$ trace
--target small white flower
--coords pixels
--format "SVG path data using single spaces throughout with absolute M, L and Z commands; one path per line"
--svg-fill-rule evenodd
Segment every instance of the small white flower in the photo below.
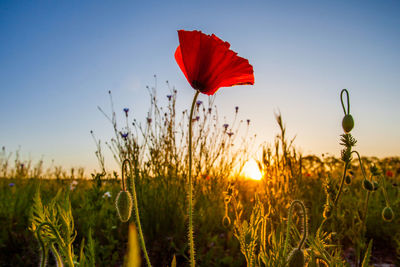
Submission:
M 78 184 L 78 181 L 74 180 L 75 181 L 72 181 L 70 185 L 70 189 L 71 191 L 75 189 Z
M 110 198 L 111 197 L 111 193 L 108 191 L 103 194 L 103 198 L 107 198 L 106 197 Z

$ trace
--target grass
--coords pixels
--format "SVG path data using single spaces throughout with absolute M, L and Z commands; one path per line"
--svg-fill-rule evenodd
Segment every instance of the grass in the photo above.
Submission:
M 176 110 L 177 90 L 170 88 L 167 107 L 159 107 L 155 89 L 149 87 L 150 109 L 144 124 L 130 117 L 129 109 L 122 111 L 126 121 L 120 126 L 111 100 L 110 115 L 100 108 L 113 127 L 115 136 L 105 143 L 121 166 L 126 159 L 132 163 L 132 172 L 127 176 L 126 187 L 122 186 L 118 171 L 111 175 L 105 173 L 102 144 L 92 132 L 97 149 L 96 155 L 100 165 L 100 172 L 92 174 L 92 179 L 83 179 L 83 169 L 65 171 L 56 166 L 44 171 L 42 161 L 35 165 L 21 160 L 17 152 L 11 167 L 11 156 L 3 149 L 0 164 L 1 169 L 0 188 L 0 218 L 3 223 L 0 233 L 0 266 L 38 266 L 47 256 L 49 265 L 58 261 L 70 266 L 121 266 L 129 260 L 136 262 L 140 242 L 142 264 L 149 262 L 154 266 L 188 265 L 190 257 L 187 237 L 188 209 L 187 193 L 189 189 L 187 179 L 188 143 L 187 126 L 190 118 L 193 126 L 193 219 L 196 263 L 200 266 L 302 266 L 347 266 L 351 263 L 361 266 L 379 262 L 375 256 L 384 251 L 394 252 L 385 254 L 393 264 L 400 265 L 400 228 L 399 175 L 400 158 L 381 159 L 360 157 L 354 150 L 354 138 L 350 133 L 347 119 L 341 142 L 343 149 L 341 158 L 309 156 L 299 154 L 287 136 L 282 116 L 277 114 L 279 133 L 273 145 L 264 145 L 257 163 L 264 176 L 260 182 L 240 178 L 240 170 L 248 159 L 254 140 L 248 133 L 250 121 L 240 121 L 237 107 L 232 122 L 220 121 L 211 97 L 207 103 L 196 101 L 193 117 L 189 118 L 187 110 L 180 116 Z M 128 223 L 122 223 L 115 208 L 115 199 L 122 189 L 133 194 L 137 200 Z M 392 219 L 382 214 L 385 207 L 390 207 L 394 215 Z M 349 117 L 349 107 L 343 105 L 345 116 Z M 145 261 L 144 246 L 148 253 L 149 261 Z M 138 241 L 134 238 L 136 231 L 140 234 Z M 137 222 L 139 212 L 141 226 Z M 140 235 L 143 231 L 143 243 Z

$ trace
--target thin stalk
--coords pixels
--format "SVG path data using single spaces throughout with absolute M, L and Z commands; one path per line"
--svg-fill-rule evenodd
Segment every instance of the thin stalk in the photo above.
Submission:
M 137 196 L 136 194 L 135 181 L 133 178 L 132 166 L 130 161 L 129 159 L 125 159 L 122 166 L 123 173 L 125 169 L 125 166 L 127 163 L 130 169 L 130 176 L 133 180 L 131 184 L 132 184 L 132 195 L 135 213 L 136 222 L 138 230 L 140 243 L 143 250 L 144 256 L 148 267 L 151 267 L 151 264 L 147 251 L 143 234 L 140 219 L 138 205 Z M 135 165 L 135 171 L 137 168 L 136 167 Z
M 337 194 L 337 195 L 334 201 L 334 205 L 333 206 L 335 207 L 338 201 L 340 196 L 343 189 L 345 179 L 347 170 L 349 163 L 347 162 L 346 161 L 344 170 L 343 175 L 340 186 L 339 191 Z
M 189 160 L 188 173 L 189 191 L 188 195 L 189 207 L 189 212 L 188 210 L 189 216 L 189 232 L 188 234 L 190 250 L 190 265 L 191 267 L 195 267 L 195 251 L 194 247 L 193 228 L 193 192 L 192 169 L 192 121 L 195 104 L 200 91 L 197 90 L 194 96 L 190 112 L 189 121 L 189 142 L 188 146 Z

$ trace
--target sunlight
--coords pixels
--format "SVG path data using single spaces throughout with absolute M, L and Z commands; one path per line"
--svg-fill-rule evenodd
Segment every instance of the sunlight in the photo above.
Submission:
M 257 163 L 254 159 L 250 159 L 250 160 L 246 162 L 243 168 L 243 175 L 247 177 L 254 180 L 261 180 L 262 178 L 262 174 L 259 169 Z

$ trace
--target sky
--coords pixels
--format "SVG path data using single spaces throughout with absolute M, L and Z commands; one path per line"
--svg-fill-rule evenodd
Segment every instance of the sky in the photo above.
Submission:
M 94 143 L 90 134 L 90 129 L 104 142 L 112 137 L 112 127 L 96 106 L 109 110 L 108 90 L 112 90 L 116 111 L 123 117 L 122 108 L 129 107 L 137 119 L 145 118 L 149 107 L 149 99 L 146 86 L 155 84 L 153 74 L 157 74 L 158 92 L 159 96 L 168 95 L 166 80 L 178 90 L 178 110 L 188 109 L 194 93 L 174 60 L 174 53 L 178 43 L 177 29 L 200 30 L 208 34 L 213 33 L 231 44 L 231 48 L 254 66 L 255 85 L 221 88 L 215 95 L 220 115 L 230 117 L 236 105 L 240 107 L 240 117 L 251 120 L 251 131 L 257 135 L 257 143 L 272 143 L 278 130 L 273 113 L 280 111 L 288 129 L 288 136 L 296 136 L 295 146 L 304 154 L 340 154 L 339 138 L 343 113 L 339 97 L 342 88 L 348 88 L 355 125 L 352 133 L 358 141 L 357 149 L 363 156 L 400 156 L 400 15 L 400 1 L 231 1 L 225 1 L 0 1 L 0 145 L 12 152 L 20 149 L 21 156 L 36 161 L 43 157 L 45 162 L 55 162 L 66 167 L 85 167 L 90 171 L 97 167 Z M 113 159 L 107 153 L 106 166 L 113 166 Z

